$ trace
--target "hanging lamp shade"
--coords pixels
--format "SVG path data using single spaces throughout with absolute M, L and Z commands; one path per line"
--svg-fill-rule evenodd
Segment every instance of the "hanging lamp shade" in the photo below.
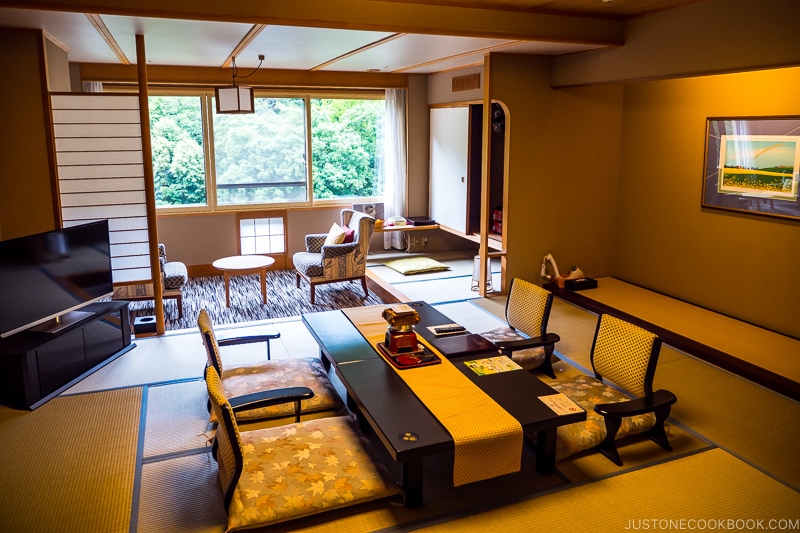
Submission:
M 233 86 L 219 87 L 215 87 L 216 105 L 216 112 L 219 114 L 237 114 L 254 113 L 254 101 L 253 88 L 248 86 L 232 85 Z

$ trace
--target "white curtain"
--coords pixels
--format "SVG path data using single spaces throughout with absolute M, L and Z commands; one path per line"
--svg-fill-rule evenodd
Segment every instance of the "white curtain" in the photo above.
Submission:
M 385 194 L 384 199 L 384 208 L 385 216 L 406 216 L 406 187 L 407 177 L 406 152 L 406 91 L 402 89 L 386 89 L 385 96 L 384 132 L 383 152 L 384 166 L 383 164 Z M 388 250 L 392 248 L 405 249 L 402 232 L 384 232 L 384 248 Z
M 103 86 L 103 82 L 82 82 L 82 88 L 83 92 L 104 92 Z

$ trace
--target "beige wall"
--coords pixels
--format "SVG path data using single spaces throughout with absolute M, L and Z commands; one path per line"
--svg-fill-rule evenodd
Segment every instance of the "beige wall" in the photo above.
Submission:
M 616 232 L 616 250 L 613 274 L 617 277 L 734 317 L 800 338 L 800 277 L 796 274 L 800 259 L 800 222 L 700 208 L 703 172 L 706 117 L 800 115 L 800 99 L 796 93 L 800 82 L 800 67 L 776 70 L 628 84 L 625 89 L 620 187 L 620 217 Z
M 430 128 L 427 101 L 427 76 L 417 75 L 410 75 L 408 79 L 407 108 L 407 170 L 408 178 L 407 189 L 408 193 L 407 204 L 407 216 L 429 216 L 429 132 Z
M 0 224 L 3 240 L 50 230 L 56 227 L 51 186 L 50 153 L 45 125 L 45 112 L 46 75 L 44 57 L 44 38 L 41 31 L 32 30 L 0 29 L 0 55 L 8 60 L 4 62 L 3 75 L 0 81 L 0 114 L 3 118 L 4 141 L 0 145 Z
M 555 62 L 553 87 L 700 75 L 788 66 L 800 64 L 800 33 L 796 30 L 800 17 L 800 2 L 793 0 L 710 0 L 630 20 L 625 23 L 625 45 L 559 57 Z
M 48 90 L 51 92 L 70 92 L 71 88 L 70 69 L 68 59 L 68 52 L 45 36 L 45 53 L 47 68 L 47 74 Z
M 623 90 L 620 86 L 602 86 L 557 90 L 550 89 L 551 63 L 549 59 L 526 56 L 493 54 L 489 57 L 491 74 L 489 85 L 490 97 L 503 103 L 507 109 L 506 125 L 509 137 L 508 159 L 507 210 L 504 214 L 508 253 L 506 262 L 508 278 L 521 277 L 534 282 L 540 281 L 539 270 L 543 256 L 551 252 L 563 271 L 576 264 L 589 276 L 611 275 L 614 255 Z
M 429 75 L 428 88 L 428 104 L 442 104 L 459 102 L 482 101 L 484 80 L 483 65 L 480 65 L 461 69 Z M 480 74 L 480 86 L 475 89 L 454 92 L 452 89 L 452 81 L 454 77 L 467 76 L 467 75 Z
M 239 254 L 235 213 L 217 213 L 205 215 L 187 215 L 183 216 L 169 215 L 158 217 L 158 227 L 159 241 L 164 243 L 167 248 L 169 260 L 181 261 L 191 266 L 209 265 L 217 258 Z M 304 237 L 307 233 L 326 233 L 334 222 L 339 222 L 339 212 L 342 207 L 326 207 L 324 208 L 301 209 L 289 211 L 287 215 L 287 223 L 288 259 L 295 252 L 305 250 Z M 290 258 L 286 266 L 291 267 Z

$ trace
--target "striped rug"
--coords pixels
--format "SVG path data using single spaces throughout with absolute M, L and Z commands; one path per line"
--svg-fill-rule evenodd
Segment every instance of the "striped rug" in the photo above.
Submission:
M 193 328 L 197 327 L 196 319 L 201 308 L 206 308 L 215 325 L 238 323 L 295 316 L 306 313 L 362 306 L 384 304 L 382 300 L 371 292 L 366 299 L 363 295 L 363 290 L 359 282 L 341 282 L 316 286 L 316 304 L 310 304 L 309 287 L 304 280 L 297 289 L 293 270 L 267 271 L 267 304 L 262 304 L 259 278 L 257 274 L 237 276 L 232 277 L 230 281 L 231 308 L 226 308 L 223 276 L 191 278 L 183 288 L 183 319 L 178 318 L 177 301 L 165 299 L 165 328 L 169 330 Z M 131 318 L 155 314 L 153 301 L 130 302 Z

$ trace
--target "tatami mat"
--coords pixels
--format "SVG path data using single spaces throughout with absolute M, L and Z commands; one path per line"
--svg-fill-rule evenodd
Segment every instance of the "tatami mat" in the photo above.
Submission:
M 136 388 L 70 397 L 59 397 L 51 400 L 33 412 L 17 411 L 0 406 L 0 460 L 0 532 L 127 532 L 133 495 L 142 389 Z
M 462 325 L 472 332 L 485 332 L 502 326 L 507 323 L 479 306 L 471 305 L 461 302 L 453 304 L 438 304 L 433 306 L 438 310 L 453 320 L 453 322 Z
M 569 457 L 557 463 L 557 469 L 572 482 L 581 482 L 600 478 L 652 465 L 660 462 L 673 460 L 687 454 L 711 447 L 708 443 L 674 424 L 667 424 L 669 441 L 673 448 L 672 452 L 665 450 L 643 435 L 632 436 L 618 442 L 618 450 L 624 466 L 618 466 L 601 454 L 594 451 L 589 451 Z
M 208 398 L 207 388 L 204 380 L 193 381 L 159 386 L 148 387 L 144 448 L 144 458 L 205 448 L 209 436 L 213 435 L 213 431 L 209 430 L 209 415 L 206 405 Z
M 665 388 L 675 393 L 679 401 L 672 407 L 672 416 L 683 424 L 701 431 L 707 438 L 735 454 L 744 457 L 753 464 L 769 472 L 778 478 L 800 490 L 800 454 L 797 450 L 797 444 L 800 440 L 800 403 L 775 393 L 735 375 L 723 371 L 709 364 L 687 356 L 665 346 L 661 353 L 680 357 L 667 357 L 659 362 L 655 382 L 656 388 Z
M 791 520 L 797 523 L 800 506 L 800 494 L 785 486 L 720 449 L 714 449 L 688 457 L 578 486 L 526 501 L 505 506 L 488 512 L 418 529 L 427 533 L 477 531 L 546 531 L 550 533 L 583 531 L 614 532 L 633 530 L 700 530 L 698 520 L 709 530 L 745 529 L 747 522 L 762 520 L 765 526 L 772 520 Z
M 138 524 L 137 533 L 172 533 L 176 532 L 207 533 L 222 533 L 226 530 L 227 521 L 216 463 L 210 455 L 200 454 L 144 464 L 142 469 L 141 494 L 137 516 Z
M 563 486 L 561 479 L 555 475 L 543 476 L 535 471 L 535 456 L 526 449 L 521 472 L 486 481 L 453 488 L 452 483 L 452 454 L 443 454 L 425 459 L 424 471 L 425 481 L 423 507 L 411 510 L 386 499 L 271 526 L 258 531 L 280 532 L 301 531 L 327 533 L 339 531 L 349 533 L 368 532 L 396 528 L 407 529 L 417 522 L 469 511 L 489 504 L 500 505 L 507 501 Z M 218 481 L 216 464 L 206 453 L 146 463 L 142 475 L 142 495 L 138 515 L 139 532 L 181 532 L 206 533 L 223 531 L 226 518 L 222 506 L 222 493 Z M 387 465 L 396 477 L 400 480 L 401 467 L 383 455 Z
M 200 378 L 206 362 L 205 351 L 198 332 L 167 335 L 160 337 L 150 337 L 135 340 L 136 347 L 97 371 L 66 391 L 65 395 L 91 391 L 143 385 L 154 383 Z
M 355 533 L 385 530 L 396 531 L 406 531 L 414 528 L 416 523 L 458 513 L 465 513 L 491 505 L 500 505 L 518 498 L 555 489 L 563 486 L 563 481 L 555 474 L 544 476 L 535 471 L 535 455 L 526 447 L 523 456 L 521 472 L 453 488 L 452 483 L 453 454 L 446 453 L 424 459 L 424 501 L 422 507 L 411 509 L 383 500 L 273 526 L 263 531 L 276 532 L 288 532 L 293 531 L 328 533 L 332 532 Z M 401 467 L 384 455 L 385 461 L 396 478 L 400 479 Z
M 195 330 L 179 330 L 160 337 L 148 337 L 135 339 L 136 347 L 67 390 L 64 394 L 74 394 L 99 390 L 201 379 L 208 358 L 199 333 Z M 219 339 L 268 331 L 280 331 L 281 338 L 271 341 L 271 353 L 273 360 L 288 357 L 319 356 L 319 347 L 298 317 L 292 320 L 283 319 L 267 322 L 244 324 L 237 328 L 226 326 L 214 327 Z M 228 366 L 256 363 L 267 359 L 266 345 L 262 343 L 251 345 L 236 345 L 223 348 L 224 364 Z
M 394 288 L 398 289 L 411 300 L 422 300 L 432 304 L 447 302 L 453 302 L 480 298 L 479 293 L 471 290 L 471 275 L 458 277 L 439 278 L 434 281 L 411 281 L 394 284 Z M 500 274 L 493 274 L 494 283 L 499 286 L 500 281 Z

